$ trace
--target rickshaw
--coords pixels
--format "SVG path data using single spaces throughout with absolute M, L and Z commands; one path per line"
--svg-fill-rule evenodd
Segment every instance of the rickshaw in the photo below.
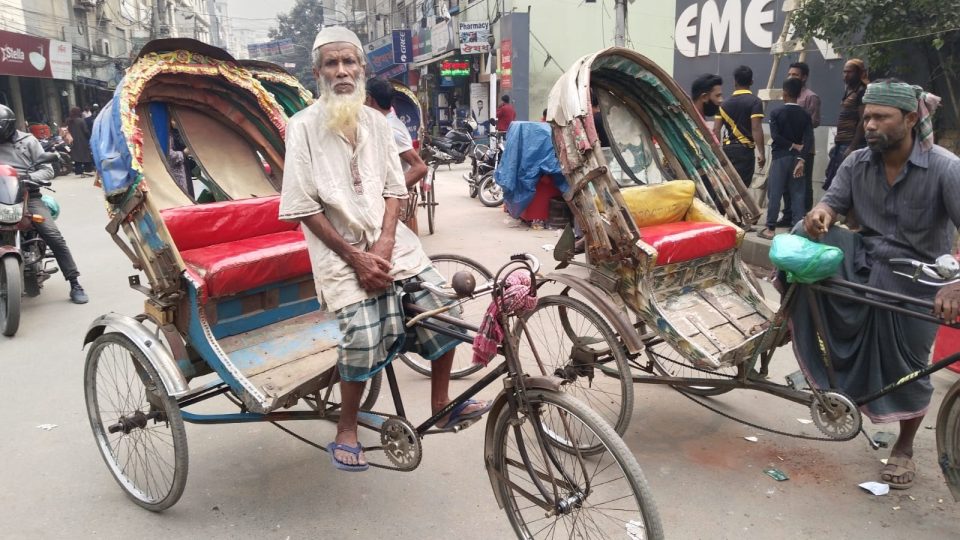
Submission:
M 259 154 L 269 159 L 276 179 L 282 178 L 286 117 L 281 105 L 252 74 L 219 49 L 181 40 L 152 42 L 132 66 L 96 122 L 93 139 L 110 220 L 106 230 L 140 273 L 130 276 L 128 285 L 146 295 L 143 312 L 133 317 L 112 312 L 95 319 L 86 334 L 85 401 L 96 444 L 112 476 L 135 504 L 155 512 L 175 504 L 185 488 L 188 465 L 185 423 L 208 424 L 267 422 L 321 450 L 325 447 L 299 435 L 282 423 L 306 420 L 337 421 L 339 415 L 337 358 L 338 322 L 318 303 L 304 236 L 298 224 L 279 221 L 277 193 L 231 198 L 254 184 L 243 173 L 267 182 L 262 171 L 244 164 Z M 494 401 L 486 423 L 484 457 L 494 495 L 520 538 L 541 538 L 556 530 L 544 523 L 587 537 L 627 534 L 630 538 L 663 538 L 659 519 L 638 464 L 619 436 L 594 413 L 561 391 L 558 378 L 519 373 L 515 339 L 508 339 L 497 350 L 505 358 L 446 407 L 416 426 L 406 416 L 392 363 L 384 369 L 395 408 L 392 412 L 375 411 L 380 379 L 369 379 L 358 422 L 377 437 L 378 444 L 364 444 L 371 467 L 401 471 L 416 470 L 422 459 L 421 439 L 428 434 L 456 433 L 477 419 L 438 428 L 438 421 L 488 385 L 502 379 L 505 388 Z M 467 299 L 489 296 L 499 312 L 493 319 L 508 329 L 523 323 L 516 316 L 535 297 L 538 262 L 531 255 L 513 255 L 492 279 L 461 272 L 452 277 L 453 289 L 414 282 L 403 295 L 427 291 L 449 301 L 446 306 L 428 312 L 406 305 L 407 328 L 421 325 L 469 344 L 479 328 L 445 314 Z M 202 204 L 192 200 L 170 174 L 155 139 L 170 118 L 153 112 L 174 107 L 181 114 L 203 114 L 221 130 L 232 130 L 248 147 L 246 156 L 231 155 L 238 172 L 210 168 L 208 181 L 229 198 Z M 233 412 L 206 412 L 214 399 Z M 601 514 L 608 519 L 594 528 Z
M 788 318 L 792 301 L 801 296 L 837 295 L 943 324 L 931 315 L 932 304 L 833 278 L 810 285 L 790 284 L 778 309 L 768 305 L 756 280 L 739 255 L 745 229 L 756 222 L 759 212 L 717 143 L 707 136 L 706 124 L 684 92 L 668 74 L 642 55 L 629 49 L 611 48 L 581 58 L 558 81 L 551 91 L 548 112 L 557 154 L 571 188 L 563 195 L 583 232 L 585 260 L 575 256 L 572 230 L 567 229 L 555 248 L 556 269 L 540 282 L 560 289 L 559 294 L 540 297 L 538 309 L 526 317 L 526 324 L 551 372 L 567 381 L 566 389 L 595 409 L 621 433 L 627 428 L 633 407 L 633 383 L 667 384 L 708 407 L 702 399 L 738 388 L 762 391 L 809 407 L 812 420 L 828 440 L 849 440 L 863 432 L 859 407 L 960 359 L 956 351 L 871 396 L 847 396 L 834 388 L 818 388 L 798 372 L 779 385 L 763 377 L 773 351 L 789 341 Z M 960 382 L 944 400 L 937 423 L 941 465 L 955 496 L 960 495 Z M 899 274 L 940 287 L 960 279 L 956 260 L 947 255 L 934 263 L 899 261 Z M 601 148 L 591 108 L 591 92 L 599 97 L 601 116 L 611 147 Z M 521 361 L 532 358 L 521 346 Z M 822 360 L 832 369 L 828 349 Z M 816 323 L 822 337 L 822 320 Z

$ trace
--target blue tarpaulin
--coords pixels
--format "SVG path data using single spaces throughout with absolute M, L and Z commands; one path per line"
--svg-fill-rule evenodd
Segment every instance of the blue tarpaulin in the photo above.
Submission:
M 101 176 L 103 188 L 107 195 L 111 195 L 124 192 L 136 179 L 136 172 L 131 168 L 132 157 L 121 129 L 119 96 L 121 91 L 122 83 L 117 89 L 113 98 L 103 108 L 94 122 L 91 139 L 91 147 L 95 165 Z
M 541 176 L 547 174 L 552 176 L 556 187 L 562 192 L 566 192 L 569 188 L 568 184 L 561 171 L 561 166 L 555 154 L 549 125 L 542 122 L 514 122 L 509 126 L 503 155 L 495 174 L 496 183 L 504 190 L 504 203 L 510 215 L 518 219 L 533 199 Z

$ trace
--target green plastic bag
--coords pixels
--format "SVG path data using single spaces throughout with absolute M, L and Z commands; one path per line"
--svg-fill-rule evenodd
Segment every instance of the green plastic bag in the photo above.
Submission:
M 832 276 L 836 273 L 843 260 L 843 253 L 839 248 L 814 242 L 802 236 L 791 234 L 784 234 L 774 237 L 769 254 L 770 261 L 780 270 L 786 272 L 788 283 L 814 283 Z

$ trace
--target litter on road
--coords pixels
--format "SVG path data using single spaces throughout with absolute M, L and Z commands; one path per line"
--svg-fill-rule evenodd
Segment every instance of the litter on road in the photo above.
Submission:
M 58 427 L 58 425 L 54 424 L 43 424 L 36 426 L 36 427 L 45 431 L 49 431 Z
M 765 470 L 763 472 L 772 478 L 778 481 L 784 481 L 789 480 L 789 476 L 784 472 L 779 469 L 770 467 L 772 468 L 763 469 Z
M 884 483 L 870 481 L 859 484 L 859 488 L 860 487 L 870 492 L 876 496 L 880 496 L 887 495 L 890 489 L 889 485 Z

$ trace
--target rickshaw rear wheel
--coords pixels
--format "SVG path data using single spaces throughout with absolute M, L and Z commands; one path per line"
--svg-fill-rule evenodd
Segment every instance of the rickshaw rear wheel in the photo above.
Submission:
M 127 336 L 115 332 L 104 334 L 95 340 L 88 351 L 84 375 L 85 398 L 89 420 L 99 450 L 110 472 L 129 498 L 145 509 L 157 512 L 167 509 L 178 501 L 184 491 L 188 470 L 188 452 L 184 425 L 178 404 L 167 392 L 156 370 L 137 346 Z
M 572 395 L 594 410 L 620 434 L 625 432 L 632 416 L 634 400 L 632 373 L 626 349 L 617 335 L 599 313 L 587 304 L 570 296 L 552 295 L 539 298 L 535 310 L 523 318 L 524 326 L 517 324 L 513 331 L 518 337 L 518 355 L 526 373 L 541 375 L 537 357 L 542 362 L 546 375 L 557 376 L 564 380 L 563 391 Z M 528 331 L 521 334 L 524 327 Z
M 492 431 L 492 453 L 486 465 L 495 471 L 491 476 L 494 489 L 518 538 L 553 538 L 558 531 L 563 536 L 583 538 L 641 538 L 655 540 L 664 538 L 661 522 L 649 486 L 637 461 L 623 440 L 602 417 L 578 400 L 565 393 L 545 390 L 528 390 L 525 395 L 526 407 L 519 411 L 507 406 L 502 408 Z M 586 447 L 599 449 L 590 455 L 573 450 Z
M 727 380 L 739 374 L 739 367 L 733 367 L 721 368 L 711 372 L 693 367 L 687 359 L 667 343 L 660 343 L 655 345 L 648 345 L 645 349 L 647 355 L 653 364 L 654 370 L 660 374 L 668 377 L 691 378 L 715 378 Z M 718 387 L 706 386 L 670 385 L 676 389 L 685 393 L 703 397 L 717 396 L 733 390 L 733 386 Z

